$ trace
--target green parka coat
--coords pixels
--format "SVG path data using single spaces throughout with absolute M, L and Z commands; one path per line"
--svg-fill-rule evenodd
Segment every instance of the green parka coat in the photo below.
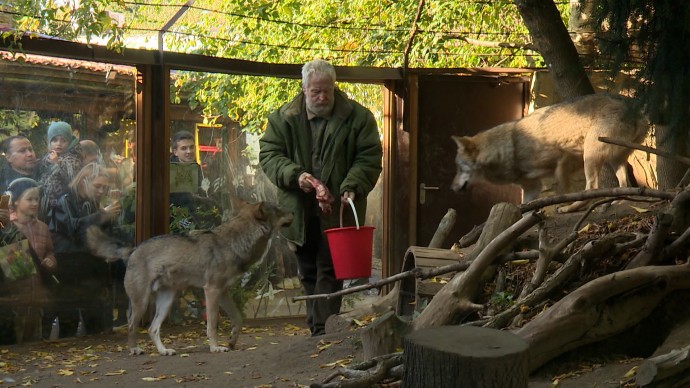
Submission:
M 340 196 L 347 190 L 355 193 L 355 206 L 357 210 L 360 225 L 364 223 L 366 210 L 366 197 L 376 183 L 382 169 L 382 147 L 375 119 L 371 111 L 349 98 L 342 92 L 336 89 L 333 113 L 324 132 L 322 171 L 320 179 L 328 188 L 335 199 L 332 212 L 328 215 L 320 214 L 322 230 L 339 226 Z M 299 188 L 298 179 L 303 172 L 311 173 L 312 163 L 310 134 L 307 130 L 308 122 L 304 94 L 301 93 L 290 102 L 268 116 L 268 123 L 265 133 L 260 141 L 260 165 L 272 183 L 278 187 L 278 204 L 294 211 L 294 220 L 289 227 L 283 228 L 282 233 L 285 238 L 300 246 L 305 243 L 305 207 L 313 203 L 314 192 L 305 193 Z M 343 226 L 354 226 L 354 221 L 351 209 L 345 204 Z

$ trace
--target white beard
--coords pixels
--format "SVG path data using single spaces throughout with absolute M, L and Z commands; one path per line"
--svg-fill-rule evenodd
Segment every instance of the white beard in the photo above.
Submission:
M 326 117 L 330 115 L 333 109 L 334 103 L 332 102 L 328 105 L 327 106 L 323 105 L 315 106 L 307 102 L 306 104 L 307 108 L 309 111 L 317 116 L 322 117 Z

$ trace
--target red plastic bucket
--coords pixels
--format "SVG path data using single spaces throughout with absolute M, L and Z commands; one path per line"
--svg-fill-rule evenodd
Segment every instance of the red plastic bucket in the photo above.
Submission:
M 357 226 L 347 227 L 342 227 L 343 213 L 344 206 L 341 206 L 340 217 L 340 221 L 341 227 L 328 229 L 324 231 L 326 235 L 328 242 L 334 267 L 336 278 L 340 280 L 362 278 L 367 278 L 371 276 L 372 249 L 373 243 L 373 230 L 376 228 L 369 226 L 359 226 L 359 223 L 353 202 L 348 197 L 348 201 L 354 214 L 355 220 Z

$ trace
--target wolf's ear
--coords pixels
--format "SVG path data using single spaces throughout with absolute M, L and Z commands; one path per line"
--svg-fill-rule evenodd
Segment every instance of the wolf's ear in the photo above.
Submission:
M 473 141 L 470 137 L 465 136 L 459 137 L 461 136 L 451 136 L 458 148 L 458 153 L 463 153 L 472 156 L 476 153 L 476 147 Z

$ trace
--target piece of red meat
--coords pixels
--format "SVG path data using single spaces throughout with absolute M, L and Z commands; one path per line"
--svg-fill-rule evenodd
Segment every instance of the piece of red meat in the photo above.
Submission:
M 316 198 L 319 204 L 320 209 L 326 214 L 330 214 L 332 210 L 331 204 L 334 199 L 327 187 L 321 181 L 316 178 L 312 177 L 307 177 L 306 180 L 314 187 L 316 194 Z

